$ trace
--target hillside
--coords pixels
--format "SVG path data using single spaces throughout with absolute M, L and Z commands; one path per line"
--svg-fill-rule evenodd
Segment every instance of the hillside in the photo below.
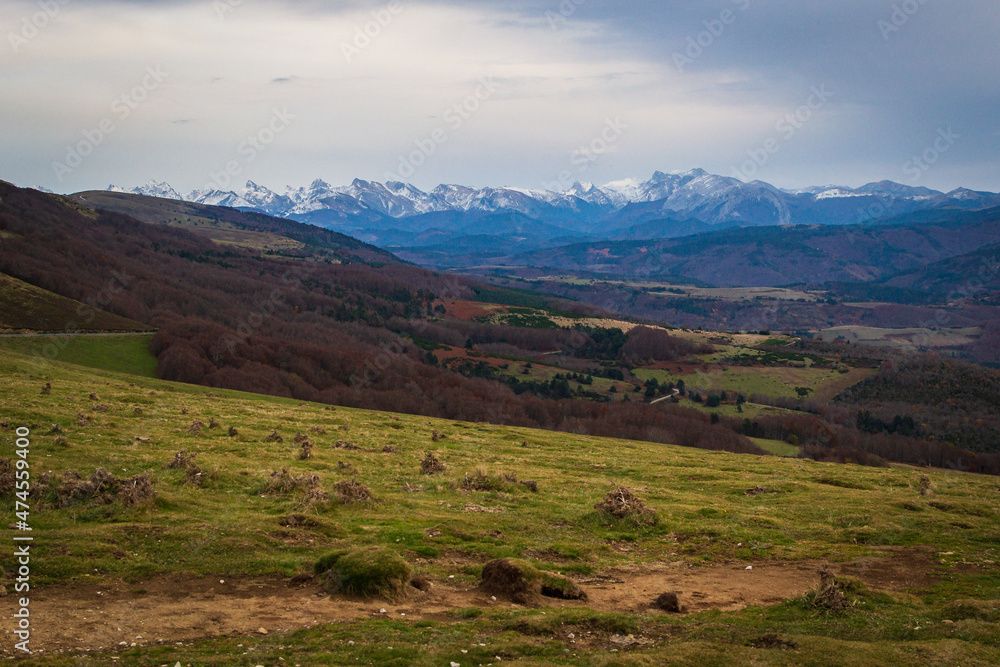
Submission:
M 894 276 L 887 281 L 887 285 L 916 291 L 932 295 L 940 300 L 955 300 L 962 299 L 983 300 L 996 299 L 996 293 L 1000 288 L 1000 244 L 995 244 L 924 266 L 916 270 Z
M 494 264 L 512 267 L 533 267 L 566 272 L 580 272 L 636 280 L 676 277 L 694 279 L 717 286 L 747 287 L 830 282 L 879 282 L 891 276 L 1000 242 L 1000 213 L 987 219 L 962 226 L 960 233 L 952 224 L 928 224 L 916 226 L 790 226 L 735 229 L 668 240 L 607 242 L 580 244 L 493 260 Z
M 338 239 L 319 229 L 319 240 L 298 249 L 270 250 L 251 244 L 241 247 L 209 238 L 199 232 L 219 230 L 217 224 L 144 223 L 119 213 L 90 209 L 64 198 L 11 188 L 3 194 L 3 213 L 10 237 L 0 242 L 0 268 L 30 283 L 83 301 L 105 290 L 112 295 L 106 310 L 158 328 L 150 346 L 158 378 L 336 405 L 601 436 L 610 436 L 751 454 L 785 451 L 784 445 L 762 449 L 759 439 L 795 444 L 809 458 L 884 465 L 885 460 L 921 465 L 958 466 L 979 472 L 1000 472 L 1000 456 L 994 447 L 979 445 L 985 424 L 952 448 L 950 419 L 904 433 L 861 428 L 854 413 L 823 403 L 870 374 L 872 358 L 843 361 L 838 349 L 807 355 L 770 349 L 767 338 L 680 331 L 623 321 L 608 312 L 534 293 L 502 289 L 401 264 L 350 260 L 346 250 L 328 247 Z M 817 406 L 795 403 L 803 393 L 822 400 Z M 792 346 L 797 338 L 779 338 L 776 345 Z M 975 453 L 966 450 L 965 441 L 976 442 Z M 261 222 L 283 229 L 281 221 Z
M 27 282 L 75 298 L 86 299 L 111 285 L 117 289 L 106 309 L 159 328 L 152 344 L 160 378 L 329 403 L 442 417 L 603 434 L 614 433 L 658 441 L 678 440 L 702 448 L 761 453 L 751 440 L 710 422 L 707 416 L 675 405 L 653 408 L 640 402 L 612 401 L 610 396 L 571 388 L 566 378 L 524 383 L 483 376 L 475 364 L 450 364 L 433 353 L 440 347 L 475 351 L 479 345 L 506 346 L 501 354 L 528 362 L 539 354 L 586 347 L 594 341 L 589 335 L 557 327 L 541 331 L 514 318 L 514 323 L 475 322 L 447 316 L 447 303 L 474 299 L 482 284 L 400 264 L 350 260 L 345 250 L 313 246 L 279 252 L 220 243 L 198 232 L 215 227 L 140 222 L 132 217 L 102 209 L 94 211 L 66 199 L 6 186 L 0 190 L 7 227 L 15 236 L 0 243 L 0 268 Z M 534 299 L 573 317 L 597 310 L 537 295 Z M 563 373 L 601 371 L 601 360 L 581 361 L 571 354 Z M 278 220 L 265 223 L 297 233 L 296 224 Z M 322 239 L 341 238 L 323 230 L 308 228 Z M 519 302 L 524 294 L 492 290 Z
M 22 331 L 71 333 L 78 332 L 131 332 L 148 331 L 150 327 L 141 323 L 111 314 L 91 305 L 78 302 L 39 288 L 0 272 L 0 304 L 4 305 L 0 313 L 0 333 Z
M 389 253 L 345 235 L 302 223 L 229 208 L 131 194 L 94 191 L 72 195 L 70 199 L 89 209 L 115 212 L 146 222 L 174 226 L 211 239 L 221 245 L 265 252 L 271 255 L 308 257 L 324 260 L 399 263 L 398 259 Z
M 939 655 L 964 664 L 991 664 L 1000 657 L 991 639 L 997 633 L 996 568 L 989 551 L 996 540 L 995 480 L 961 473 L 878 469 L 694 451 L 675 447 L 336 408 L 80 369 L 60 362 L 39 373 L 27 358 L 0 351 L 0 399 L 8 407 L 2 433 L 32 423 L 30 464 L 51 471 L 35 479 L 30 519 L 36 537 L 33 623 L 37 665 L 183 662 L 228 666 L 249 651 L 255 664 L 442 664 L 501 659 L 512 664 L 591 664 L 615 648 L 627 661 L 709 663 L 721 654 L 760 664 L 824 664 L 834 654 L 839 664 L 914 663 Z M 423 579 L 400 599 L 361 599 L 323 590 L 322 578 L 312 576 L 314 562 L 326 553 L 375 546 L 401 555 Z M 563 572 L 588 595 L 586 600 L 542 599 L 526 606 L 476 589 L 486 561 L 502 557 L 526 558 L 544 572 Z M 633 488 L 658 518 L 651 526 L 602 517 L 593 507 L 616 483 Z M 101 467 L 120 479 L 147 474 L 153 497 L 127 500 L 69 489 Z M 862 581 L 845 585 L 847 608 L 832 612 L 814 594 L 825 562 L 838 574 Z M 313 491 L 268 488 L 284 468 L 294 477 L 316 475 Z M 374 499 L 357 503 L 338 493 L 338 483 L 351 480 L 364 484 Z M 658 595 L 675 591 L 684 614 L 652 609 Z M 421 474 L 421 460 L 429 450 L 445 465 L 443 473 Z M 14 520 L 10 491 L 3 485 L 5 522 Z M 493 486 L 465 489 L 462 481 L 481 475 Z M 311 443 L 311 458 L 301 461 L 299 432 Z M 538 492 L 509 480 L 534 481 Z
M 8 406 L 0 432 L 5 440 L 24 424 L 30 429 L 32 557 L 32 644 L 34 665 L 117 664 L 246 664 L 479 664 L 498 660 L 512 664 L 707 664 L 737 660 L 759 664 L 848 664 L 996 664 L 997 604 L 995 479 L 951 471 L 869 468 L 705 452 L 670 446 L 338 408 L 82 369 L 56 361 L 42 373 L 25 357 L 0 351 L 0 401 Z M 417 577 L 401 598 L 359 598 L 326 589 L 313 564 L 339 549 L 380 548 L 403 558 Z M 562 572 L 587 598 L 567 601 L 544 596 L 524 605 L 478 589 L 485 562 L 502 557 L 524 558 L 549 577 Z M 617 484 L 632 488 L 651 513 L 641 520 L 607 518 L 593 507 Z M 13 480 L 0 474 L 5 522 L 13 521 Z M 820 593 L 820 567 L 829 562 L 840 596 Z M 653 602 L 663 593 L 674 593 L 682 614 L 656 610 Z M 444 471 L 421 473 L 426 451 L 434 453 Z M 86 484 L 98 468 L 105 469 L 103 490 Z M 352 480 L 364 486 L 373 499 L 359 501 Z

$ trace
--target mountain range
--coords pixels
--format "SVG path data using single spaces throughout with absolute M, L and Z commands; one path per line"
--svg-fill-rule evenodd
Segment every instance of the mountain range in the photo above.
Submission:
M 577 183 L 564 192 L 507 187 L 478 188 L 459 185 L 440 185 L 427 193 L 401 181 L 381 183 L 357 179 L 349 185 L 336 187 L 317 179 L 307 187 L 287 187 L 281 194 L 250 181 L 240 191 L 196 190 L 183 195 L 166 183 L 152 181 L 132 190 L 110 185 L 109 190 L 255 211 L 333 229 L 383 247 L 425 247 L 469 237 L 465 244 L 487 243 L 516 243 L 521 251 L 585 240 L 672 238 L 720 228 L 800 224 L 854 224 L 916 212 L 941 209 L 978 210 L 1000 206 L 1000 194 L 958 188 L 948 193 L 886 181 L 871 183 L 858 188 L 831 186 L 786 190 L 761 181 L 745 182 L 696 169 L 682 173 L 655 172 L 649 180 L 626 179 L 601 185 Z

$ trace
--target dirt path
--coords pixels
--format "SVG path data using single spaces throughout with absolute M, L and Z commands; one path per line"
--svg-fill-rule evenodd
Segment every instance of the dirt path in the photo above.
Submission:
M 411 620 L 454 620 L 451 611 L 467 607 L 516 606 L 504 601 L 495 601 L 476 590 L 447 579 L 433 582 L 429 592 L 413 591 L 409 598 L 399 604 L 350 600 L 322 593 L 314 582 L 296 586 L 283 579 L 184 579 L 166 576 L 138 584 L 39 590 L 32 601 L 33 647 L 51 652 L 110 649 L 122 646 L 178 642 L 223 635 L 252 635 L 264 628 L 270 635 L 320 624 L 383 616 Z M 802 594 L 817 584 L 818 561 L 758 563 L 749 571 L 742 565 L 619 569 L 577 580 L 590 596 L 586 602 L 547 600 L 548 607 L 585 607 L 601 611 L 650 611 L 650 603 L 662 592 L 676 592 L 688 613 L 709 610 L 735 611 L 751 605 L 767 605 Z M 859 577 L 872 587 L 889 590 L 924 586 L 932 582 L 932 560 L 927 553 L 914 550 L 895 550 L 882 557 L 833 567 L 836 572 Z

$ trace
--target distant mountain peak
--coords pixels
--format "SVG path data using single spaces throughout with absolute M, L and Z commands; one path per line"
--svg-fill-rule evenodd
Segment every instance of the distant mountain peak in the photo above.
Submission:
M 379 218 L 400 219 L 438 212 L 493 214 L 514 212 L 543 222 L 585 230 L 629 207 L 640 207 L 647 215 L 697 220 L 709 225 L 844 224 L 949 206 L 971 209 L 1000 206 L 1000 195 L 959 188 L 947 194 L 933 190 L 884 180 L 853 189 L 842 185 L 783 190 L 763 181 L 744 182 L 697 168 L 682 172 L 655 171 L 649 180 L 627 178 L 599 185 L 589 182 L 577 182 L 562 192 L 515 187 L 471 187 L 458 184 L 440 184 L 428 193 L 401 181 L 378 182 L 356 178 L 347 186 L 336 187 L 319 178 L 306 187 L 287 187 L 281 195 L 249 179 L 240 191 L 200 190 L 182 196 L 168 184 L 154 180 L 130 190 L 110 185 L 108 190 L 262 211 L 273 216 L 309 221 L 326 219 L 342 221 L 361 215 L 363 225 Z

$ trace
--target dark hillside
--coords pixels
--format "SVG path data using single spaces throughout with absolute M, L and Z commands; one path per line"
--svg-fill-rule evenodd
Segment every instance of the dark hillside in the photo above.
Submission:
M 280 253 L 219 243 L 183 226 L 144 223 L 121 213 L 83 208 L 78 202 L 4 184 L 0 188 L 0 211 L 9 234 L 0 242 L 0 270 L 29 283 L 83 301 L 103 291 L 114 292 L 106 310 L 160 328 L 153 345 L 162 378 L 323 402 L 465 420 L 530 426 L 742 452 L 761 452 L 750 440 L 710 421 L 706 414 L 680 407 L 544 398 L 529 392 L 519 394 L 505 384 L 448 370 L 412 340 L 457 337 L 460 345 L 475 346 L 475 337 L 519 343 L 520 332 L 549 338 L 548 349 L 559 349 L 571 333 L 503 327 L 488 335 L 489 326 L 439 320 L 430 313 L 442 300 L 473 299 L 475 283 L 397 263 L 371 264 L 341 247 L 332 250 L 340 259 L 313 260 L 306 251 Z M 580 347 L 587 348 L 589 336 L 579 332 Z

